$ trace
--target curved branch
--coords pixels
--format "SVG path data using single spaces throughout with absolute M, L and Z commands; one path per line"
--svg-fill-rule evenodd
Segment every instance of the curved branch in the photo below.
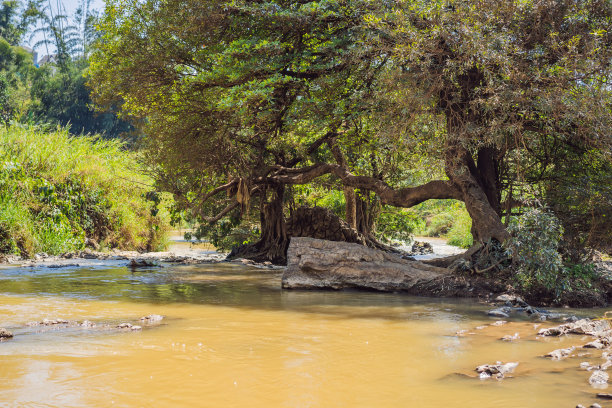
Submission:
M 268 181 L 274 181 L 287 184 L 305 184 L 325 174 L 333 174 L 341 179 L 345 186 L 370 190 L 376 193 L 380 198 L 383 204 L 408 208 L 430 199 L 463 199 L 462 193 L 449 182 L 440 180 L 431 181 L 421 186 L 395 189 L 383 181 L 372 177 L 352 175 L 345 167 L 335 164 L 324 163 L 299 169 L 278 168 L 277 173 L 268 177 Z M 263 180 L 256 180 L 263 183 Z
M 215 216 L 213 217 L 205 217 L 202 219 L 210 224 L 213 224 L 217 222 L 231 211 L 236 208 L 241 204 L 236 201 L 232 203 L 231 203 L 225 207 L 222 211 Z

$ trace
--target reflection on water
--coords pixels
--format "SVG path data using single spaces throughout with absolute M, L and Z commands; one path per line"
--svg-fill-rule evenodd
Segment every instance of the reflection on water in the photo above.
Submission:
M 577 366 L 582 361 L 597 362 L 598 353 L 555 363 L 538 357 L 553 349 L 585 343 L 578 338 L 535 339 L 535 323 L 526 321 L 472 331 L 477 334 L 455 337 L 455 332 L 492 322 L 484 314 L 485 307 L 469 301 L 438 300 L 369 292 L 307 292 L 281 291 L 279 273 L 230 264 L 131 269 L 118 265 L 91 265 L 69 269 L 20 268 L 0 269 L 0 326 L 13 330 L 15 339 L 0 344 L 0 406 L 93 407 L 468 407 L 491 404 L 497 407 L 546 407 L 587 405 L 594 401 L 587 377 Z M 78 328 L 64 330 L 23 327 L 26 322 L 47 318 L 86 319 L 113 323 L 132 321 L 151 313 L 166 315 L 163 325 L 138 332 L 95 331 Z M 520 362 L 516 378 L 485 382 L 454 373 L 471 374 L 474 366 L 499 360 Z M 519 332 L 521 340 L 515 343 L 500 342 L 499 337 Z

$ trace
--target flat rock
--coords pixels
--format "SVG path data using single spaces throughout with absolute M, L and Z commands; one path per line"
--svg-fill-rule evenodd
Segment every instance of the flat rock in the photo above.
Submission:
M 504 308 L 501 308 L 497 309 L 489 310 L 487 313 L 488 316 L 496 317 L 501 318 L 509 318 L 509 312 Z
M 303 237 L 292 237 L 288 251 L 288 262 L 287 267 L 282 277 L 282 287 L 288 289 L 333 289 L 356 288 L 384 291 L 398 291 L 422 295 L 427 293 L 428 288 L 433 287 L 432 282 L 436 279 L 449 275 L 450 271 L 416 261 L 406 260 L 397 255 L 354 243 L 330 241 Z

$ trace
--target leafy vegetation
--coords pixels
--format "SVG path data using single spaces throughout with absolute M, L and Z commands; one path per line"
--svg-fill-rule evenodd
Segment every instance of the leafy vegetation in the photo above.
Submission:
M 563 236 L 563 228 L 558 218 L 551 212 L 540 208 L 536 208 L 528 211 L 521 216 L 513 219 L 510 224 L 509 229 L 513 236 L 509 243 L 509 247 L 514 261 L 517 266 L 515 278 L 518 287 L 529 293 L 550 297 L 556 300 L 565 294 L 575 290 L 591 286 L 595 276 L 593 265 L 589 264 L 578 265 L 574 264 L 565 264 L 559 251 L 560 243 Z
M 154 209 L 154 202 L 147 200 L 146 194 L 150 189 L 151 180 L 143 175 L 135 154 L 125 151 L 121 142 L 104 140 L 90 136 L 73 137 L 65 130 L 46 131 L 38 127 L 16 126 L 0 128 L 0 249 L 2 253 L 15 253 L 28 258 L 39 251 L 53 254 L 82 249 L 87 241 L 109 248 L 151 250 L 163 248 L 165 244 L 165 233 L 168 227 L 167 213 Z

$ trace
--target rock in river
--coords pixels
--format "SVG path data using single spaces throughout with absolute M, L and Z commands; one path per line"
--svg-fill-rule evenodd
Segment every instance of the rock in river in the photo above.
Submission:
M 593 373 L 589 379 L 589 383 L 594 387 L 599 388 L 605 388 L 607 385 L 609 379 L 609 375 L 604 371 L 598 370 L 593 372 Z
M 154 314 L 146 316 L 140 318 L 140 321 L 150 324 L 157 323 L 161 322 L 165 316 Z
M 303 237 L 292 237 L 288 251 L 288 264 L 282 278 L 282 288 L 301 289 L 318 289 L 325 288 L 332 289 L 355 288 L 371 289 L 383 291 L 399 291 L 423 295 L 433 286 L 439 287 L 432 282 L 449 274 L 448 270 L 419 262 L 403 259 L 397 255 L 352 243 L 329 241 Z
M 497 308 L 499 309 L 494 309 L 487 312 L 487 315 L 494 317 L 503 318 L 508 318 L 509 316 L 509 310 L 506 309 L 508 308 Z
M 0 328 L 0 340 L 8 339 L 13 337 L 13 334 L 9 331 L 3 328 Z
M 515 370 L 519 363 L 517 362 L 511 362 L 504 364 L 499 362 L 496 364 L 485 364 L 477 367 L 476 370 L 480 375 L 480 379 L 485 379 L 492 376 L 499 379 L 504 378 L 505 375 L 511 373 Z
M 565 358 L 571 355 L 571 354 L 575 349 L 575 347 L 572 347 L 568 348 L 555 350 L 545 355 L 545 357 L 550 357 L 554 360 L 560 360 Z

